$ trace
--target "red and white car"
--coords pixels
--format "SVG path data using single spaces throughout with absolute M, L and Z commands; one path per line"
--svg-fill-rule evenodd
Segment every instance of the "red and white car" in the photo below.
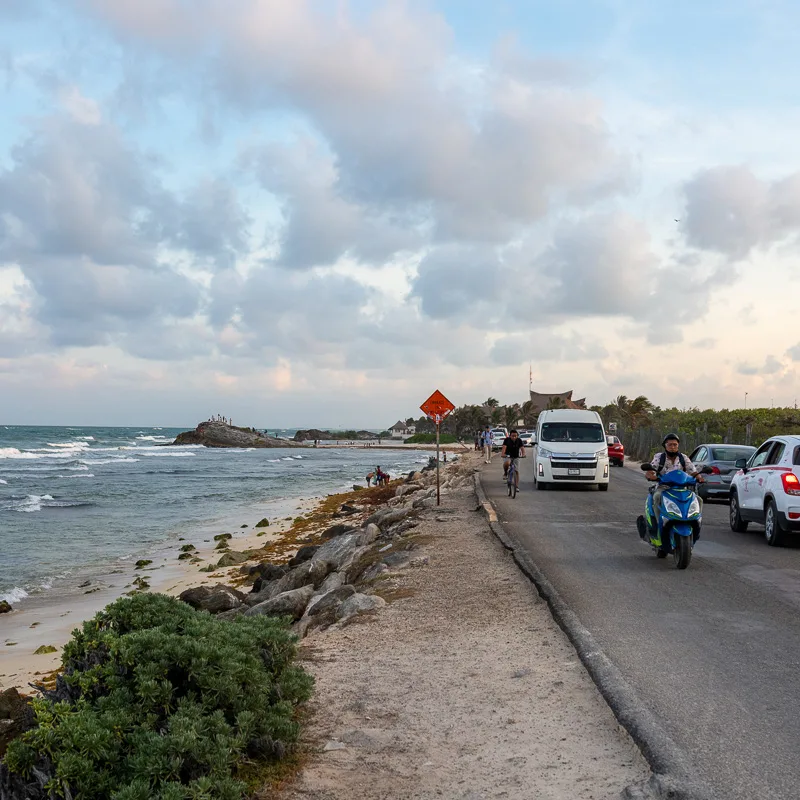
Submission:
M 607 435 L 608 453 L 609 461 L 611 465 L 623 466 L 624 464 L 625 451 L 624 446 L 616 435 Z
M 743 460 L 735 462 L 739 470 L 732 478 L 730 490 L 730 525 L 732 530 L 741 532 L 747 530 L 749 522 L 764 524 L 767 543 L 777 547 L 792 533 L 800 533 L 800 435 L 773 436 L 761 445 L 745 464 Z

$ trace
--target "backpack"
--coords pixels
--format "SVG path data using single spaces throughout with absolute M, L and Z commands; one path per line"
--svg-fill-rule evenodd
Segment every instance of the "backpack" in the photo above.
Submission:
M 661 452 L 658 466 L 656 470 L 656 474 L 660 475 L 665 466 L 667 456 L 666 452 Z M 678 457 L 681 467 L 684 472 L 686 471 L 686 463 L 685 458 L 683 454 L 679 452 Z

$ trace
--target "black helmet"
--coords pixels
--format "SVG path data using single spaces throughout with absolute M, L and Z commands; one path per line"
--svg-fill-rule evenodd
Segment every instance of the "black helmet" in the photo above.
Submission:
M 668 441 L 672 440 L 676 441 L 680 444 L 680 439 L 678 435 L 674 433 L 668 433 L 661 442 L 664 447 Z

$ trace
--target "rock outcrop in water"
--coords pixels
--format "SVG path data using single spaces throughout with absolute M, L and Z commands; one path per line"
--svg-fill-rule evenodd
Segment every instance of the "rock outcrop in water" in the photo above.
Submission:
M 210 447 L 267 448 L 279 448 L 300 447 L 304 446 L 290 440 L 271 437 L 259 432 L 254 429 L 235 427 L 219 421 L 206 421 L 199 424 L 195 430 L 180 433 L 172 444 L 176 445 L 199 444 Z

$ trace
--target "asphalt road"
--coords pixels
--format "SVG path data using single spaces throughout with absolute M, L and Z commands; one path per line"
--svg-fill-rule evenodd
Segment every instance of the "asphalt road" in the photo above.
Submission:
M 602 493 L 591 487 L 556 487 L 543 492 L 533 489 L 531 459 L 521 461 L 521 489 L 515 500 L 507 497 L 498 456 L 483 471 L 482 482 L 500 520 L 513 534 L 664 727 L 694 765 L 698 776 L 713 788 L 719 800 L 787 800 L 800 797 L 800 545 L 771 549 L 763 539 L 763 527 L 751 524 L 749 533 L 734 534 L 728 526 L 727 505 L 715 501 L 705 503 L 703 532 L 687 571 L 676 570 L 671 556 L 661 561 L 638 537 L 634 520 L 642 511 L 647 484 L 638 469 L 614 468 L 609 492 Z

